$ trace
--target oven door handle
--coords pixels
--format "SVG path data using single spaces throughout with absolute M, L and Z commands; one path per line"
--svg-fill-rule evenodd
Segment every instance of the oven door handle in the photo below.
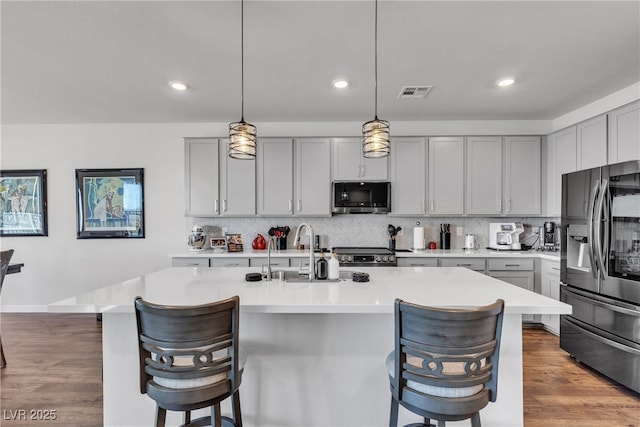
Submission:
M 587 229 L 588 233 L 589 255 L 591 266 L 591 272 L 594 279 L 598 280 L 598 269 L 594 253 L 595 251 L 595 246 L 594 237 L 595 233 L 594 216 L 595 212 L 596 200 L 598 195 L 598 191 L 600 187 L 600 180 L 598 179 L 595 184 L 592 191 L 592 196 L 589 202 L 588 219 L 588 225 Z

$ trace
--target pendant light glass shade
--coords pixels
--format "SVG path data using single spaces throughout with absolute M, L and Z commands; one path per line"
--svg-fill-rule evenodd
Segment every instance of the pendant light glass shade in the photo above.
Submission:
M 362 143 L 363 153 L 363 157 L 368 158 L 376 158 L 385 157 L 390 154 L 390 130 L 389 121 L 381 120 L 376 116 L 374 120 L 364 123 L 362 129 L 363 138 Z
M 256 159 L 256 152 L 257 130 L 255 126 L 244 121 L 242 118 L 241 121 L 232 123 L 229 126 L 229 147 L 228 156 L 235 159 L 248 160 Z
M 230 123 L 229 128 L 229 136 L 228 157 L 243 160 L 252 160 L 256 158 L 257 128 L 253 125 L 244 121 L 244 1 L 241 1 L 241 110 L 242 114 L 239 122 Z
M 374 120 L 364 123 L 362 127 L 362 149 L 363 157 L 368 158 L 376 158 L 385 157 L 390 154 L 390 129 L 389 122 L 384 120 L 380 120 L 377 115 L 377 55 L 378 11 L 378 3 L 377 0 L 375 2 L 375 86 L 374 84 L 375 92 L 375 116 Z

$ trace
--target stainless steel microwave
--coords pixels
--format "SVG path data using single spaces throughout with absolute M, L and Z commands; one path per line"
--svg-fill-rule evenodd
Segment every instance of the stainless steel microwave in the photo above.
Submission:
M 341 181 L 333 183 L 333 213 L 389 213 L 391 210 L 391 187 L 390 182 L 351 182 Z

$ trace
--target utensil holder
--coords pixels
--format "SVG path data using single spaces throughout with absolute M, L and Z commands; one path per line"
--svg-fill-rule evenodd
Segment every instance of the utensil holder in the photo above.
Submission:
M 441 232 L 440 235 L 440 249 L 450 249 L 450 236 L 451 236 L 449 232 Z
M 287 244 L 286 237 L 282 237 L 280 238 L 276 238 L 276 249 L 279 250 L 286 250 L 287 248 Z

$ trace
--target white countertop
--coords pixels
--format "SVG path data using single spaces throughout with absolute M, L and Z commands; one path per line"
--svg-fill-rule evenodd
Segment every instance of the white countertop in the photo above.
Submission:
M 434 250 L 417 250 L 409 252 L 396 252 L 396 257 L 401 258 L 427 258 L 432 257 L 439 258 L 454 257 L 487 258 L 521 258 L 519 257 L 546 259 L 556 261 L 560 261 L 560 252 L 548 252 L 531 250 L 529 251 L 501 251 L 486 249 L 471 250 L 459 249 L 453 249 L 447 250 L 438 249 Z M 238 257 L 242 258 L 267 257 L 267 251 L 250 249 L 242 252 L 229 252 L 225 251 L 217 252 L 209 249 L 204 251 L 198 251 L 169 254 L 169 258 L 233 258 Z M 278 251 L 272 251 L 271 257 L 280 258 L 309 257 L 309 251 L 293 249 Z M 325 253 L 328 257 L 331 253 Z M 316 257 L 320 254 L 316 253 Z
M 261 271 L 257 268 L 225 267 L 221 268 L 175 267 L 151 273 L 48 305 L 48 310 L 52 312 L 83 312 L 87 313 L 108 312 L 133 313 L 133 300 L 138 295 L 155 303 L 179 305 L 199 304 L 239 295 L 243 311 L 257 313 L 340 313 L 347 314 L 392 313 L 395 297 L 419 304 L 444 307 L 468 307 L 488 304 L 499 298 L 505 299 L 505 313 L 520 314 L 570 314 L 571 306 L 496 279 L 461 267 L 385 267 L 356 269 L 370 274 L 370 282 L 358 283 L 353 281 L 300 283 L 273 281 L 245 282 L 245 273 Z

